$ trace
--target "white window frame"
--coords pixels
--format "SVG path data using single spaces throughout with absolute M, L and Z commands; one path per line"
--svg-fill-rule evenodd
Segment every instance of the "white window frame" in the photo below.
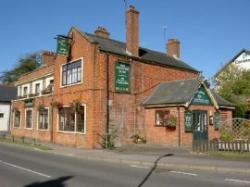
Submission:
M 17 129 L 21 128 L 21 119 L 22 119 L 21 115 L 21 111 L 19 110 L 18 110 L 20 113 L 20 118 L 19 125 L 17 128 L 15 125 L 15 117 L 16 111 L 13 112 L 14 116 L 13 114 L 13 122 L 12 127 Z
M 40 129 L 39 126 L 39 120 L 40 116 L 39 112 L 40 112 L 38 109 L 37 114 L 37 130 L 40 131 L 49 131 L 50 127 L 50 108 L 48 107 L 43 107 L 48 110 L 48 125 L 47 129 Z
M 84 108 L 84 130 L 85 131 L 81 132 L 76 131 L 76 111 L 75 114 L 75 124 L 74 124 L 75 126 L 74 131 L 64 131 L 60 130 L 60 115 L 58 110 L 57 117 L 57 132 L 63 133 L 78 134 L 86 134 L 87 128 L 87 112 L 86 114 L 87 109 L 86 104 L 81 103 L 81 104 Z M 63 105 L 63 108 L 70 107 L 70 105 Z
M 34 113 L 33 112 L 33 108 L 25 108 L 25 120 L 24 129 L 31 130 L 33 129 L 33 119 Z M 26 114 L 27 116 L 27 111 L 32 111 L 31 119 L 31 123 L 32 123 L 30 128 L 27 128 L 27 118 Z
M 62 64 L 60 68 L 60 88 L 68 87 L 76 85 L 81 84 L 83 83 L 84 67 L 84 62 L 83 57 L 79 57 L 81 58 L 75 59 L 67 63 Z M 80 60 L 81 60 L 81 81 L 79 82 L 74 83 L 66 85 L 64 85 L 62 84 L 63 80 L 63 66 L 67 64 L 73 63 L 79 60 Z M 75 72 L 78 73 L 78 72 L 79 71 Z

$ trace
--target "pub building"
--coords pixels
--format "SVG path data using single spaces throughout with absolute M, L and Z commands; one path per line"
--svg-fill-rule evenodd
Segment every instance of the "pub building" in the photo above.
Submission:
M 138 30 L 139 20 L 139 12 L 131 5 L 126 12 L 126 42 L 110 39 L 110 33 L 103 27 L 97 27 L 96 31 L 92 34 L 81 31 L 75 27 L 71 28 L 66 36 L 57 35 L 57 52 L 42 51 L 41 56 L 42 65 L 35 70 L 19 77 L 15 84 L 18 90 L 18 98 L 12 101 L 11 134 L 17 137 L 25 137 L 47 142 L 92 149 L 100 147 L 104 136 L 108 134 L 116 133 L 115 145 L 119 146 L 134 143 L 132 137 L 140 137 L 150 144 L 166 144 L 176 146 L 192 145 L 192 139 L 212 139 L 219 136 L 219 121 L 231 119 L 234 106 L 213 92 L 200 77 L 200 72 L 180 59 L 180 42 L 175 39 L 168 39 L 166 46 L 166 53 L 156 51 L 139 46 L 139 34 Z

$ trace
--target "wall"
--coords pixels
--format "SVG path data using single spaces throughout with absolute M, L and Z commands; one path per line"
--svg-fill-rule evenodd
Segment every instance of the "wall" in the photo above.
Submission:
M 10 104 L 8 103 L 1 103 L 0 101 L 0 113 L 3 113 L 4 117 L 3 115 L 3 118 L 0 118 L 0 131 L 8 131 L 9 129 L 9 125 L 10 109 Z

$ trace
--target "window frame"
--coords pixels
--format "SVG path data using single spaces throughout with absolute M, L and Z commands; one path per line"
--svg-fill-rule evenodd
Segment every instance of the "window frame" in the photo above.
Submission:
M 67 63 L 62 64 L 60 68 L 60 88 L 62 88 L 76 85 L 84 83 L 83 82 L 83 79 L 84 75 L 83 77 L 84 70 L 83 72 L 84 68 L 83 57 L 80 58 L 76 59 L 75 59 L 71 61 L 70 61 Z M 68 73 L 66 70 L 66 76 L 64 77 L 63 78 L 64 74 L 63 67 L 68 64 L 71 64 L 78 61 L 81 61 L 81 68 L 76 68 L 76 78 L 77 82 L 68 84 L 63 85 L 65 84 L 63 84 L 64 78 L 66 78 L 66 83 L 67 81 Z M 81 69 L 81 77 L 80 75 L 81 79 L 80 81 L 78 81 L 78 70 Z M 72 78 L 72 73 L 71 76 Z
M 13 114 L 14 114 L 13 117 L 13 128 L 20 128 L 21 126 L 21 112 L 22 111 L 18 110 L 16 111 L 14 111 Z M 19 112 L 19 126 L 15 126 L 16 120 L 16 112 L 18 111 Z
M 37 130 L 40 131 L 49 131 L 50 127 L 50 108 L 48 107 L 44 107 L 48 112 L 48 124 L 47 129 L 43 129 L 39 128 L 40 126 L 40 110 L 37 111 Z
M 33 129 L 33 123 L 32 125 L 33 121 L 33 108 L 25 108 L 25 125 L 24 129 L 30 130 Z M 31 127 L 27 127 L 27 111 L 31 111 Z
M 86 134 L 87 130 L 87 115 L 86 110 L 87 112 L 86 105 L 86 104 L 81 103 L 81 104 L 84 108 L 84 131 L 82 132 L 78 131 L 80 132 L 76 131 L 77 127 L 76 128 L 77 123 L 76 125 L 77 121 L 76 123 L 77 115 L 75 111 L 75 114 L 74 130 L 75 131 L 66 131 L 60 130 L 60 114 L 58 110 L 57 117 L 57 132 L 63 133 L 78 134 Z M 71 106 L 69 105 L 63 105 L 62 109 L 63 108 L 67 108 Z
M 164 125 L 164 118 L 162 124 L 159 124 L 158 126 L 157 121 L 157 115 L 159 112 L 159 115 L 163 115 L 163 119 L 164 117 L 164 115 L 170 116 L 170 110 L 155 110 L 155 117 L 154 126 L 157 127 L 166 127 L 166 125 Z

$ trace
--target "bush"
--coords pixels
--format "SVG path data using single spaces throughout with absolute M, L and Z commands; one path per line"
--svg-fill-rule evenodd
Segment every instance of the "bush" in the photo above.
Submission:
M 133 142 L 133 143 L 138 144 L 142 143 L 145 144 L 147 142 L 146 139 L 138 134 L 134 134 L 136 135 L 131 136 L 131 138 Z

